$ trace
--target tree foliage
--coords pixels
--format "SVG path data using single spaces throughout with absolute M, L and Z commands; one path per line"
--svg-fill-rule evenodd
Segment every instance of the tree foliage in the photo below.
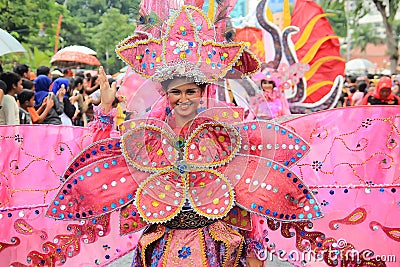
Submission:
M 390 67 L 392 73 L 397 73 L 397 69 L 399 57 L 398 49 L 399 49 L 397 37 L 395 35 L 395 17 L 400 5 L 400 0 L 388 0 L 390 1 L 382 0 L 371 0 L 377 9 L 381 16 L 386 33 L 386 43 L 390 60 Z M 355 0 L 356 10 L 365 10 L 365 2 L 361 0 Z

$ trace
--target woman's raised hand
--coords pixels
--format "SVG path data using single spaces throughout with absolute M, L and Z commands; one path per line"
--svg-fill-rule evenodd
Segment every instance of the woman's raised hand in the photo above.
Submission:
M 100 105 L 104 109 L 106 113 L 108 113 L 112 107 L 112 104 L 115 98 L 116 94 L 116 82 L 113 82 L 111 86 L 109 84 L 108 79 L 105 72 L 103 67 L 101 65 L 99 69 L 99 74 L 98 78 L 100 86 L 100 96 L 101 100 Z

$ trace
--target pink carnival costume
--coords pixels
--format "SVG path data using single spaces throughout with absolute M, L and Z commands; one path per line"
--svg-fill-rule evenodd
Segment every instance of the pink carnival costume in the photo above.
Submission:
M 45 131 L 37 126 L 1 127 L 0 149 L 5 159 L 1 167 L 0 254 L 1 261 L 11 266 L 101 266 L 135 248 L 135 265 L 158 266 L 168 265 L 195 266 L 232 266 L 244 264 L 243 246 L 252 255 L 262 260 L 269 260 L 268 251 L 273 252 L 297 265 L 332 266 L 393 266 L 368 253 L 365 258 L 352 260 L 343 256 L 353 249 L 389 256 L 399 251 L 399 229 L 396 215 L 399 208 L 399 118 L 397 109 L 376 107 L 324 111 L 285 122 L 284 126 L 263 121 L 243 121 L 243 110 L 236 108 L 210 108 L 198 114 L 191 124 L 178 136 L 165 121 L 150 117 L 126 122 L 120 127 L 121 137 L 110 138 L 112 115 L 99 111 L 94 128 L 96 143 L 86 139 L 90 133 L 78 128 L 46 126 Z M 166 47 L 175 43 L 140 35 L 137 41 L 121 43 L 120 48 L 140 63 L 143 74 L 156 66 L 158 49 L 154 61 L 145 61 L 154 55 L 152 49 L 146 50 L 148 42 Z M 234 69 L 247 59 L 257 65 L 243 46 L 242 57 L 226 52 L 226 58 Z M 292 255 L 291 250 L 300 253 L 310 251 L 315 252 L 315 258 L 305 262 Z M 202 20 L 189 20 L 193 23 L 177 30 L 179 39 L 193 27 Z M 220 59 L 224 58 L 225 44 L 218 43 L 216 53 Z M 223 78 L 224 73 L 220 72 L 215 57 L 208 65 Z M 191 14 L 195 17 L 195 8 L 185 7 L 177 14 Z M 38 171 L 34 187 L 29 169 Z M 325 218 L 309 221 L 322 216 L 318 202 L 323 203 Z M 138 234 L 129 234 L 147 227 L 138 243 Z M 191 53 L 179 49 L 178 57 Z M 47 146 L 40 145 L 35 140 L 46 140 Z M 51 218 L 42 216 L 47 205 L 47 213 Z M 178 73 L 186 73 L 187 69 L 178 69 Z M 191 44 L 180 42 L 183 48 Z M 143 47 L 135 53 L 134 47 Z M 25 144 L 31 140 L 32 147 Z M 246 230 L 253 233 L 247 237 Z
M 309 146 L 296 134 L 290 130 L 265 121 L 244 121 L 242 110 L 234 107 L 208 108 L 197 115 L 187 128 L 182 129 L 179 134 L 164 121 L 151 117 L 128 121 L 120 125 L 120 138 L 103 139 L 86 148 L 69 167 L 64 176 L 66 182 L 48 209 L 47 215 L 57 219 L 68 220 L 95 219 L 120 209 L 120 234 L 128 234 L 146 227 L 135 250 L 133 266 L 246 266 L 246 244 L 244 231 L 252 231 L 251 213 L 282 221 L 303 221 L 322 217 L 319 205 L 309 189 L 289 168 L 308 153 Z M 216 40 L 214 26 L 199 8 L 191 6 L 181 6 L 163 26 L 163 33 L 158 39 L 147 33 L 138 32 L 117 45 L 117 54 L 132 67 L 135 72 L 159 82 L 178 77 L 184 77 L 198 83 L 212 83 L 228 74 L 239 77 L 253 73 L 259 69 L 259 62 L 243 43 L 223 43 Z M 301 150 L 273 151 L 271 146 L 299 146 Z M 84 155 L 88 155 L 83 163 L 79 161 Z

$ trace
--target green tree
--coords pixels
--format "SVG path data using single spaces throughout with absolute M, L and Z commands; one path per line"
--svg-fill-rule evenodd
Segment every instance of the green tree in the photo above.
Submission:
M 100 18 L 101 23 L 94 28 L 95 32 L 93 41 L 99 55 L 104 55 L 98 59 L 105 63 L 105 68 L 108 73 L 114 73 L 124 66 L 123 62 L 117 58 L 115 51 L 115 47 L 120 41 L 128 36 L 133 34 L 136 27 L 135 23 L 129 20 L 129 16 L 121 14 L 118 9 L 112 8 Z
M 343 1 L 331 0 L 323 0 L 319 2 L 325 13 L 331 13 L 335 15 L 327 17 L 336 35 L 340 37 L 345 37 L 347 33 L 347 21 L 345 11 L 345 6 Z
M 371 31 L 371 29 L 370 25 L 361 25 L 356 28 L 352 34 L 352 38 L 351 47 L 354 48 L 360 48 L 362 52 L 366 52 L 366 48 L 368 44 L 373 44 L 375 45 L 384 43 L 384 40 L 380 38 L 379 37 L 376 32 L 377 31 Z
M 399 48 L 397 40 L 395 36 L 395 16 L 399 8 L 400 0 L 392 0 L 388 1 L 384 0 L 370 0 L 373 2 L 381 16 L 385 30 L 386 34 L 386 43 L 390 60 L 390 67 L 392 73 L 397 73 L 397 69 L 399 57 L 399 53 L 398 50 Z M 356 6 L 356 10 L 365 10 L 365 5 L 364 1 L 360 0 L 355 0 Z

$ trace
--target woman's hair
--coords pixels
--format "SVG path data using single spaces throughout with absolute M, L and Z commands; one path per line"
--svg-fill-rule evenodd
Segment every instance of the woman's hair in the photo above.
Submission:
M 203 93 L 207 85 L 207 83 L 197 83 L 192 80 L 193 79 L 187 78 L 175 78 L 178 79 L 183 79 L 187 81 L 187 83 L 194 83 L 200 88 Z M 162 87 L 165 92 L 167 91 L 169 86 L 175 79 L 167 79 L 169 80 L 162 81 L 161 84 Z
M 34 91 L 27 89 L 23 89 L 21 93 L 18 94 L 18 98 L 19 102 L 21 105 L 25 103 L 26 101 L 30 101 L 31 98 L 34 97 L 35 93 Z
M 34 88 L 35 83 L 33 81 L 23 78 L 22 79 L 22 85 L 24 89 L 30 89 Z
M 12 72 L 5 72 L 0 75 L 0 80 L 2 80 L 6 83 L 7 87 L 4 93 L 7 94 L 12 90 L 13 86 L 13 85 L 17 85 L 20 80 L 21 80 L 21 76 L 19 74 Z
M 272 84 L 275 89 L 276 85 L 275 81 L 271 80 L 267 80 L 263 79 L 262 81 L 261 79 L 261 85 L 264 84 Z

